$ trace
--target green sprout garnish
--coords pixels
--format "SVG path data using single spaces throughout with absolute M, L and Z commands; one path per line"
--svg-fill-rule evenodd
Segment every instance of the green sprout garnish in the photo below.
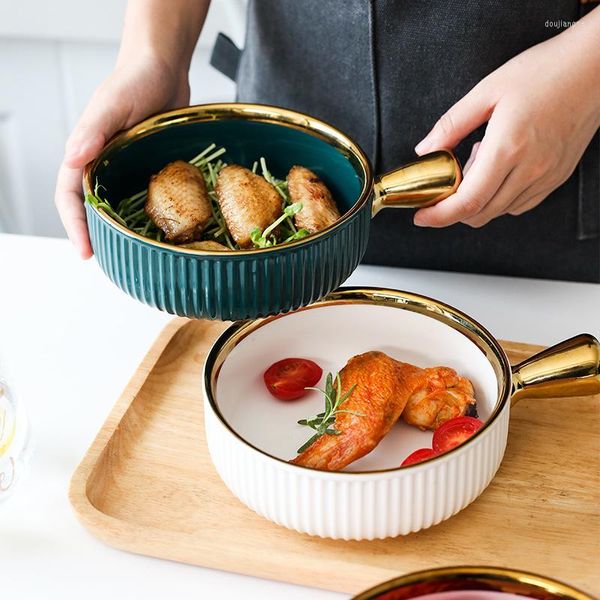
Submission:
M 361 417 L 366 416 L 361 413 L 340 408 L 350 397 L 356 388 L 356 384 L 352 385 L 346 393 L 342 394 L 342 388 L 339 373 L 335 375 L 335 388 L 333 375 L 329 373 L 326 378 L 326 385 L 324 390 L 319 388 L 309 387 L 305 388 L 319 391 L 323 393 L 325 397 L 325 411 L 307 419 L 298 420 L 298 424 L 309 427 L 316 432 L 308 441 L 296 451 L 300 454 L 310 447 L 315 441 L 324 435 L 340 435 L 342 432 L 332 427 L 338 414 L 342 413 L 346 413 Z
M 302 208 L 302 203 L 294 203 L 285 207 L 281 216 L 272 223 L 261 233 L 259 228 L 253 229 L 250 234 L 251 239 L 255 246 L 261 248 L 269 247 L 277 244 L 277 238 L 272 234 L 275 229 L 291 217 L 299 212 Z M 293 239 L 300 239 L 310 233 L 306 229 L 301 229 L 290 234 L 285 241 L 290 241 Z

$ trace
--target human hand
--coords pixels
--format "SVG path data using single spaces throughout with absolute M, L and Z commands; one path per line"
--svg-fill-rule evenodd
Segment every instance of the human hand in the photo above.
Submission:
M 118 67 L 97 89 L 66 143 L 65 154 L 58 175 L 55 194 L 55 202 L 68 236 L 84 259 L 92 256 L 92 252 L 82 200 L 82 175 L 84 166 L 98 155 L 107 141 L 119 130 L 129 127 L 154 113 L 189 104 L 189 89 L 187 71 L 175 72 L 158 58 L 145 56 Z
M 483 140 L 475 144 L 464 170 L 464 178 L 456 193 L 434 206 L 417 211 L 414 218 L 415 226 L 442 227 L 462 222 L 474 227 L 481 227 L 496 217 L 506 214 L 519 215 L 535 207 L 570 176 L 600 124 L 600 71 L 597 67 L 600 55 L 597 39 L 592 34 L 590 42 L 597 47 L 589 53 L 585 47 L 590 33 L 598 36 L 600 19 L 596 18 L 596 31 L 588 18 L 587 29 L 576 30 L 584 20 L 563 33 L 516 56 L 484 79 L 442 116 L 427 136 L 415 149 L 419 155 L 444 148 L 452 148 L 483 123 L 488 122 Z

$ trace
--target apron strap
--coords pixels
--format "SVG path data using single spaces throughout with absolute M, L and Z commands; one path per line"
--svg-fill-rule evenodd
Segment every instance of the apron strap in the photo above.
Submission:
M 584 240 L 600 238 L 600 130 L 593 137 L 580 162 L 578 168 L 579 187 L 578 195 L 577 240 Z M 580 0 L 580 18 L 587 14 L 596 7 L 599 11 L 598 0 Z
M 583 155 L 578 168 L 579 183 L 578 198 L 578 211 L 577 236 L 578 240 L 594 239 L 600 237 L 600 133 L 597 132 Z
M 227 35 L 219 33 L 214 44 L 210 59 L 210 64 L 220 72 L 235 82 L 237 77 L 240 59 L 241 55 L 241 51 Z

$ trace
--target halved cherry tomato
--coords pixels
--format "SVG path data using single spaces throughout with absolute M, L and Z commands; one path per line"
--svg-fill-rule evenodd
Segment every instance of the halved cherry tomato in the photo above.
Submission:
M 463 443 L 484 425 L 482 421 L 473 417 L 464 416 L 454 418 L 447 421 L 434 431 L 432 442 L 433 449 L 436 453 L 440 454 L 449 450 Z
M 292 400 L 299 399 L 308 392 L 304 388 L 315 386 L 322 376 L 322 369 L 314 362 L 310 360 L 301 358 L 286 358 L 275 363 L 266 370 L 263 376 L 267 388 L 272 395 L 281 400 Z
M 408 456 L 401 464 L 402 467 L 405 466 L 418 463 L 426 460 L 435 456 L 436 456 L 436 452 L 430 448 L 422 448 L 415 451 Z

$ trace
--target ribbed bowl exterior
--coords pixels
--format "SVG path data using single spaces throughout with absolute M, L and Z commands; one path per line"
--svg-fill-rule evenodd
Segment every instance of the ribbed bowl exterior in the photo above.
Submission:
M 240 440 L 220 421 L 205 398 L 205 423 L 208 448 L 217 471 L 228 488 L 247 506 L 269 520 L 299 532 L 326 538 L 353 540 L 370 540 L 409 534 L 432 526 L 454 515 L 472 502 L 484 491 L 497 471 L 504 454 L 508 431 L 509 403 L 485 431 L 458 449 L 426 463 L 392 471 L 364 474 L 330 473 L 302 468 L 279 461 L 259 452 Z
M 86 211 L 91 241 L 97 261 L 110 279 L 126 293 L 144 303 L 169 313 L 192 318 L 228 320 L 240 320 L 287 312 L 309 304 L 321 298 L 341 285 L 358 265 L 366 249 L 371 218 L 371 200 L 349 219 L 330 232 L 307 240 L 302 244 L 278 247 L 272 250 L 242 254 L 222 252 L 217 255 L 190 254 L 139 240 L 120 231 L 98 214 L 97 210 L 86 204 Z

